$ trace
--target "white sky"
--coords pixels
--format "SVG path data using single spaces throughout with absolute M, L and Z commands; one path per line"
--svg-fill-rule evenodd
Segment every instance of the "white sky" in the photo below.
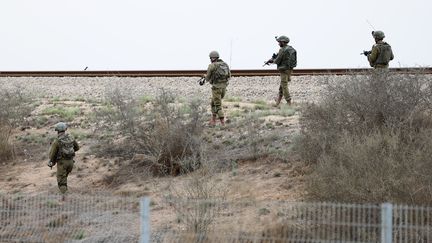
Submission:
M 290 44 L 298 51 L 298 68 L 346 68 L 369 67 L 365 57 L 360 55 L 361 51 L 370 49 L 373 44 L 369 22 L 377 29 L 385 32 L 387 42 L 392 45 L 395 57 L 391 67 L 432 66 L 432 27 L 431 0 L 303 0 L 299 1 L 281 0 L 212 0 L 16 0 L 0 0 L 0 71 L 19 70 L 83 70 L 87 65 L 89 70 L 101 70 L 206 69 L 209 62 L 208 53 L 213 50 L 218 50 L 222 58 L 234 69 L 258 69 L 279 48 L 273 36 L 286 34 L 291 40 Z

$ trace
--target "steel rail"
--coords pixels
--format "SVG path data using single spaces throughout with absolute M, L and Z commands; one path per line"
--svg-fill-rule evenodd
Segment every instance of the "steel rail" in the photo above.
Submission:
M 182 77 L 180 76 L 189 77 L 196 77 L 201 76 L 207 72 L 204 70 L 101 70 L 97 71 L 0 71 L 0 77 Z M 344 69 L 340 68 L 338 69 L 294 69 L 292 75 L 297 76 L 312 75 L 310 76 L 323 75 L 348 75 L 365 73 L 371 70 L 370 68 L 358 68 Z M 272 69 L 243 69 L 241 70 L 232 70 L 232 76 L 275 76 L 279 75 L 279 71 Z M 405 73 L 413 73 L 432 74 L 432 68 L 390 68 L 390 72 Z

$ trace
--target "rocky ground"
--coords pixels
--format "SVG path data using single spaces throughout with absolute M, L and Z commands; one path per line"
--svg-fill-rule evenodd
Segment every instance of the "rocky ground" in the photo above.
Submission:
M 99 99 L 103 98 L 106 90 L 116 86 L 129 89 L 134 96 L 155 96 L 160 89 L 164 89 L 173 92 L 175 95 L 183 97 L 209 97 L 210 93 L 210 85 L 199 86 L 197 83 L 198 78 L 188 77 L 166 77 L 144 78 L 104 77 L 89 78 L 81 77 L 12 77 L 10 78 L 0 78 L 0 85 L 4 88 L 10 88 L 19 87 L 25 92 L 33 95 L 45 97 Z M 227 97 L 238 97 L 245 101 L 264 100 L 272 100 L 277 93 L 279 85 L 279 77 L 233 77 L 230 81 L 227 92 Z M 329 80 L 343 80 L 345 76 L 297 76 L 292 78 L 289 88 L 295 102 L 312 102 L 317 100 L 320 94 Z

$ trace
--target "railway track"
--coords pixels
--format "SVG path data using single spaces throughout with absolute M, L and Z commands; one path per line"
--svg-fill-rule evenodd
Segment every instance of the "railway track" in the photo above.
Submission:
M 98 71 L 0 71 L 0 77 L 112 77 L 178 77 L 182 76 L 189 77 L 193 77 L 202 76 L 207 71 L 203 70 L 108 70 L 102 70 Z M 317 75 L 347 75 L 364 73 L 371 70 L 370 68 L 355 68 L 351 69 L 294 69 L 292 76 Z M 278 71 L 273 69 L 244 69 L 240 70 L 232 70 L 232 76 L 274 76 L 278 75 Z M 400 73 L 417 73 L 432 74 L 432 68 L 390 68 L 390 71 Z

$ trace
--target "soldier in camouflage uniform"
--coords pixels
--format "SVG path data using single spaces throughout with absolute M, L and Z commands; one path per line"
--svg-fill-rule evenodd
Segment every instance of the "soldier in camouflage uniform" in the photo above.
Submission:
M 275 100 L 276 102 L 275 106 L 279 106 L 280 103 L 283 97 L 289 105 L 291 102 L 291 98 L 288 87 L 288 84 L 291 80 L 292 69 L 296 66 L 296 53 L 295 49 L 288 45 L 290 39 L 286 36 L 280 36 L 276 38 L 276 39 L 280 47 L 278 54 L 274 56 L 265 63 L 273 63 L 277 64 L 277 68 L 280 73 L 280 79 L 281 79 L 278 96 Z
M 73 169 L 75 152 L 79 150 L 79 146 L 75 139 L 71 135 L 66 133 L 67 127 L 65 123 L 61 122 L 55 125 L 55 129 L 58 133 L 58 137 L 52 142 L 49 154 L 49 159 L 48 166 L 52 168 L 57 163 L 57 181 L 60 192 L 64 195 L 67 191 L 67 178 Z
M 367 58 L 371 67 L 378 68 L 388 68 L 389 64 L 390 61 L 394 59 L 394 57 L 391 46 L 387 43 L 382 40 L 386 37 L 382 31 L 372 31 L 372 36 L 374 37 L 376 44 L 374 44 L 371 51 L 366 53 Z
M 209 124 L 213 127 L 216 123 L 216 118 L 218 117 L 222 125 L 225 125 L 224 114 L 222 107 L 222 100 L 226 93 L 226 89 L 228 85 L 228 81 L 231 76 L 231 73 L 228 65 L 224 61 L 219 58 L 219 53 L 216 51 L 212 51 L 209 55 L 211 63 L 209 64 L 206 75 L 204 76 L 206 81 L 208 81 L 212 86 L 212 94 L 211 105 L 212 117 Z

